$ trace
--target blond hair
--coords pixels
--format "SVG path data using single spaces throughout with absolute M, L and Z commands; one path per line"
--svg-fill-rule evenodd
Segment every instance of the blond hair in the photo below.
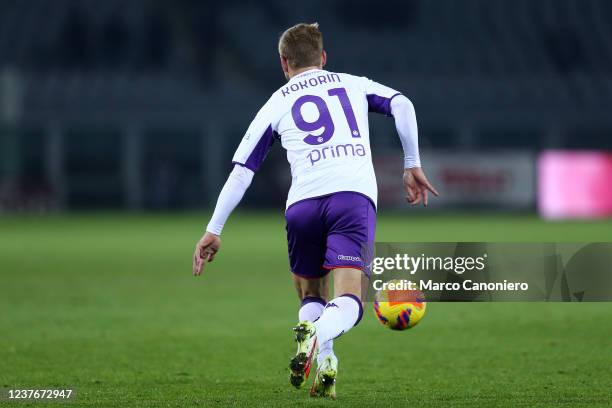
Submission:
M 280 56 L 285 58 L 292 69 L 302 68 L 312 66 L 317 66 L 321 64 L 321 57 L 323 50 L 323 41 L 322 34 L 317 23 L 308 24 L 304 23 L 300 23 L 286 30 L 280 37 L 278 47 Z

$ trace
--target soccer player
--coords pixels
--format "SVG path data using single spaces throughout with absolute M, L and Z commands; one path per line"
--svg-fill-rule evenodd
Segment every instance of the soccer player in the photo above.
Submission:
M 428 203 L 428 192 L 438 195 L 422 171 L 419 157 L 416 119 L 412 103 L 399 92 L 366 78 L 323 70 L 327 58 L 318 24 L 299 24 L 286 30 L 279 40 L 280 63 L 288 82 L 275 92 L 257 114 L 243 138 L 233 158 L 234 167 L 220 193 L 214 212 L 204 235 L 196 245 L 193 261 L 193 275 L 200 275 L 206 262 L 212 262 L 221 245 L 220 235 L 226 221 L 243 196 L 274 142 L 279 141 L 286 150 L 292 177 L 285 213 L 290 267 L 301 303 L 298 325 L 294 327 L 297 352 L 290 362 L 290 383 L 301 388 L 308 378 L 313 358 L 317 356 L 317 371 L 310 395 L 336 398 L 335 385 L 339 362 L 333 352 L 333 340 L 359 323 L 363 313 L 361 279 L 369 262 L 366 248 L 372 248 L 375 234 L 377 188 L 369 141 L 368 112 L 374 112 L 393 117 L 404 152 L 403 180 L 407 201 L 412 205 Z M 330 274 L 334 280 L 334 297 L 327 302 Z

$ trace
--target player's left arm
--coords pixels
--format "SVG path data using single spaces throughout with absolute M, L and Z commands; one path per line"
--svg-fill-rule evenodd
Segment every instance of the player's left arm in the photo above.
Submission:
M 201 275 L 206 262 L 212 262 L 221 246 L 220 234 L 231 213 L 239 203 L 252 181 L 254 174 L 259 168 L 267 155 L 274 141 L 278 136 L 275 131 L 275 111 L 272 97 L 262 108 L 253 120 L 235 153 L 232 160 L 234 167 L 219 195 L 213 214 L 204 234 L 196 245 L 193 257 L 192 271 L 194 276 Z
M 197 244 L 195 250 L 193 258 L 193 275 L 197 276 L 201 275 L 205 262 L 212 262 L 221 245 L 220 235 L 225 224 L 231 213 L 240 202 L 246 191 L 250 185 L 254 175 L 253 171 L 237 163 L 233 169 L 220 193 L 212 216 L 204 234 Z

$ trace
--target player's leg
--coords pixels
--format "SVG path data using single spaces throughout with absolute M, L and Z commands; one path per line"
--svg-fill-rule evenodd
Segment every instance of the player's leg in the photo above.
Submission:
M 305 321 L 314 322 L 319 318 L 323 311 L 329 297 L 329 273 L 321 278 L 317 278 L 307 279 L 294 274 L 294 281 L 301 303 L 298 315 L 298 322 L 303 322 Z M 324 354 L 325 355 L 333 353 L 333 341 L 329 341 L 323 344 L 318 343 L 318 355 Z
M 362 288 L 368 287 L 362 283 L 366 276 L 368 263 L 372 253 L 375 229 L 375 209 L 373 203 L 365 196 L 355 193 L 346 192 L 333 194 L 326 202 L 325 212 L 326 216 L 325 223 L 329 226 L 327 240 L 325 267 L 333 270 L 334 284 L 334 298 L 329 301 L 320 317 L 315 323 L 317 340 L 323 344 L 345 333 L 360 322 L 363 313 L 362 300 Z M 327 355 L 320 353 L 318 357 L 318 368 L 310 395 L 336 398 L 335 386 L 338 369 L 338 361 L 334 354 Z
M 359 322 L 363 313 L 362 299 L 362 279 L 367 270 L 365 266 L 371 257 L 372 247 L 374 241 L 375 225 L 375 210 L 371 201 L 366 197 L 356 193 L 345 192 L 332 195 L 325 203 L 326 224 L 330 226 L 327 237 L 325 267 L 333 270 L 334 286 L 334 298 L 328 302 L 321 316 L 315 323 L 318 341 L 323 343 L 341 335 L 349 330 Z
M 294 327 L 295 339 L 297 346 L 296 355 L 290 360 L 290 381 L 293 386 L 300 388 L 306 381 L 309 375 L 318 344 L 315 334 L 315 330 L 313 322 L 319 318 L 324 309 L 329 290 L 329 274 L 318 278 L 304 278 L 294 274 L 294 281 L 301 303 L 298 315 L 299 323 Z M 331 340 L 324 348 L 327 350 L 333 346 Z
M 319 318 L 314 324 L 318 342 L 322 344 L 335 338 L 347 332 L 353 327 L 357 325 L 361 319 L 363 314 L 363 309 L 361 300 L 362 294 L 362 279 L 363 273 L 361 270 L 352 268 L 337 268 L 333 270 L 334 280 L 334 298 L 327 303 L 323 312 Z
M 317 278 L 307 279 L 294 274 L 294 281 L 298 296 L 301 301 L 301 306 L 299 310 L 298 319 L 299 322 L 306 321 L 314 322 L 320 317 L 329 298 L 329 273 L 321 278 Z M 333 355 L 333 339 L 323 343 L 318 343 L 317 361 L 320 365 L 326 356 Z
M 309 375 L 313 358 L 317 349 L 317 341 L 312 321 L 318 319 L 328 295 L 328 277 L 329 271 L 322 267 L 325 258 L 326 238 L 324 227 L 321 222 L 319 200 L 313 199 L 297 203 L 290 207 L 286 213 L 288 246 L 291 271 L 294 275 L 294 280 L 302 305 L 299 314 L 300 322 L 293 328 L 297 345 L 297 350 L 289 365 L 290 371 L 290 381 L 292 385 L 298 388 L 304 384 Z
M 308 279 L 297 275 L 293 275 L 294 282 L 301 305 L 298 316 L 298 321 L 303 321 L 307 320 L 313 322 L 319 318 L 327 302 L 329 291 L 329 274 L 321 278 L 314 278 Z
M 330 343 L 337 337 L 354 327 L 361 319 L 363 312 L 361 300 L 362 294 L 362 279 L 363 273 L 360 269 L 346 268 L 338 268 L 333 270 L 334 282 L 334 298 L 327 304 L 321 317 L 314 323 L 316 330 L 317 340 L 323 344 Z M 333 352 L 329 353 L 320 350 L 317 357 L 318 365 L 317 372 L 310 392 L 311 396 L 318 396 L 336 398 L 335 384 L 338 371 L 338 360 Z

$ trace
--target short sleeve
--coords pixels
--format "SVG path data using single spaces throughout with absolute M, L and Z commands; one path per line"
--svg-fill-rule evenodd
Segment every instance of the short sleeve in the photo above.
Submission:
M 396 90 L 366 78 L 364 78 L 366 85 L 366 95 L 368 103 L 368 108 L 369 112 L 373 112 L 383 114 L 388 116 L 392 116 L 390 103 L 393 98 L 401 93 Z
M 232 159 L 232 163 L 241 165 L 255 172 L 259 169 L 278 135 L 275 130 L 276 124 L 274 119 L 275 113 L 272 97 L 260 110 L 248 128 Z

